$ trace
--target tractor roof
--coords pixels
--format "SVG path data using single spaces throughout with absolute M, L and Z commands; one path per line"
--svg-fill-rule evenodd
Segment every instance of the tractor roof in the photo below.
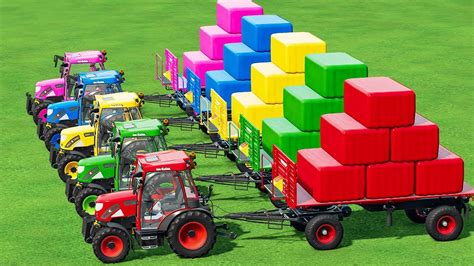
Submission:
M 95 64 L 101 62 L 106 62 L 106 58 L 104 54 L 100 51 L 82 51 L 78 52 L 70 53 L 72 52 L 66 52 L 64 56 L 64 61 L 68 63 L 75 64 Z
M 96 103 L 102 108 L 125 107 L 138 107 L 140 102 L 140 100 L 137 94 L 132 92 L 119 92 L 121 93 L 116 93 L 104 95 L 96 95 Z
M 168 171 L 179 171 L 186 170 L 189 166 L 191 160 L 187 154 L 183 151 L 169 150 L 165 151 L 143 154 L 137 154 L 137 159 L 140 164 L 142 168 L 145 172 Z
M 87 72 L 83 72 L 79 73 L 78 82 L 79 83 L 84 85 L 97 84 L 115 84 L 122 83 L 123 79 L 119 72 L 115 70 L 103 70 L 101 71 Z
M 140 119 L 138 120 L 129 121 L 123 122 L 115 122 L 115 132 L 122 138 L 130 137 L 145 136 L 153 137 L 162 135 L 163 124 L 159 120 L 155 119 Z

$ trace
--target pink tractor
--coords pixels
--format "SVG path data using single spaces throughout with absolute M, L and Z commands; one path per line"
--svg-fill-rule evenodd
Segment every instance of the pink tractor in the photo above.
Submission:
M 26 110 L 28 114 L 32 115 L 35 123 L 41 122 L 46 123 L 47 109 L 49 104 L 57 102 L 70 100 L 74 99 L 74 91 L 76 75 L 71 74 L 72 65 L 89 65 L 88 69 L 78 67 L 75 71 L 76 73 L 81 72 L 104 70 L 105 68 L 104 64 L 107 60 L 105 49 L 104 51 L 96 51 L 66 52 L 63 56 L 55 55 L 54 60 L 55 66 L 56 68 L 59 60 L 63 61 L 60 67 L 60 78 L 45 80 L 40 81 L 36 83 L 36 89 L 34 99 L 30 93 L 26 93 Z

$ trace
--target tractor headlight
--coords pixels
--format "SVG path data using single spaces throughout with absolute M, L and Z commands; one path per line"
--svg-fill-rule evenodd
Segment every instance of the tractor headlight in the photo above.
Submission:
M 39 92 L 41 89 L 41 87 L 40 86 L 36 86 L 35 88 L 35 92 Z
M 95 206 L 95 210 L 98 211 L 100 211 L 103 207 L 103 203 L 98 203 L 96 202 Z
M 83 172 L 85 167 L 83 166 L 78 166 L 77 168 L 78 174 L 79 174 Z
M 51 116 L 53 112 L 53 109 L 48 108 L 47 111 L 47 116 Z

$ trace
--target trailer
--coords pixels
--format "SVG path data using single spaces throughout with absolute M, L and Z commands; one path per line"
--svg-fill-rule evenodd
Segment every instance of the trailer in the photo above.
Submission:
M 422 196 L 416 195 L 401 197 L 352 200 L 343 201 L 319 202 L 308 193 L 298 181 L 297 170 L 297 165 L 275 146 L 273 148 L 272 181 L 269 190 L 272 199 L 286 200 L 287 206 L 275 210 L 226 214 L 224 218 L 258 223 L 275 224 L 281 224 L 288 221 L 296 230 L 304 231 L 308 243 L 314 248 L 320 250 L 327 250 L 336 248 L 343 239 L 343 229 L 342 220 L 350 216 L 352 212 L 350 205 L 359 205 L 365 210 L 370 212 L 383 211 L 387 213 L 387 225 L 392 225 L 392 215 L 394 211 L 403 210 L 414 223 L 424 223 L 428 234 L 436 241 L 450 241 L 458 238 L 463 229 L 463 219 L 467 219 L 470 210 L 469 201 L 474 199 L 474 189 L 465 182 L 462 191 L 455 193 Z

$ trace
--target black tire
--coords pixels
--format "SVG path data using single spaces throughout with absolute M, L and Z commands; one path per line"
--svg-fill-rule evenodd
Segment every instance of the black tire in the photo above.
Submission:
M 234 153 L 230 152 L 226 152 L 226 156 L 230 161 L 235 162 L 237 159 L 236 155 Z
M 130 240 L 127 233 L 122 230 L 115 228 L 105 227 L 101 227 L 95 235 L 92 241 L 92 245 L 94 253 L 99 260 L 105 263 L 115 263 L 120 262 L 124 260 L 128 254 L 130 249 Z
M 305 231 L 305 235 L 308 242 L 313 248 L 320 250 L 328 250 L 336 248 L 342 240 L 343 236 L 343 227 L 339 220 L 335 216 L 329 215 L 318 215 L 311 219 L 307 225 Z
M 208 127 L 206 127 L 202 124 L 200 124 L 199 127 L 201 131 L 207 135 L 209 135 L 207 128 Z
M 76 211 L 80 217 L 82 217 L 91 216 L 95 214 L 88 213 L 83 204 L 85 199 L 91 200 L 89 199 L 92 197 L 101 195 L 106 193 L 102 190 L 95 188 L 87 188 L 87 187 L 80 190 L 75 197 L 74 202 L 75 207 Z M 95 207 L 95 201 L 91 202 L 87 205 L 93 208 Z
M 60 127 L 53 127 L 46 131 L 46 132 L 44 135 L 44 141 L 46 149 L 49 151 L 51 147 L 50 143 L 53 136 L 56 134 L 60 133 L 64 128 Z
M 290 224 L 294 229 L 300 232 L 305 232 L 306 227 L 307 223 L 298 221 L 291 221 Z
M 412 222 L 420 224 L 424 224 L 426 220 L 428 214 L 430 210 L 431 209 L 425 208 L 419 208 L 417 209 L 409 209 L 405 210 L 405 213 L 406 215 Z
M 68 154 L 70 155 L 66 155 L 63 157 L 61 159 L 58 163 L 58 169 L 57 167 L 58 174 L 60 178 L 63 182 L 67 182 L 68 179 L 72 178 L 70 175 L 65 172 L 65 169 L 69 162 L 80 162 L 78 161 L 84 158 L 84 157 L 79 155 L 73 154 Z M 75 169 L 76 171 L 78 170 L 76 169 Z
M 37 120 L 37 126 L 36 131 L 37 135 L 40 140 L 44 140 L 43 129 L 45 126 L 45 125 L 41 120 Z
M 203 256 L 209 253 L 209 252 L 213 247 L 216 241 L 216 227 L 211 217 L 207 214 L 201 211 L 188 211 L 182 214 L 181 214 L 172 221 L 168 229 L 167 238 L 171 248 L 175 253 L 181 257 L 188 258 L 195 258 Z
M 50 103 L 51 102 L 43 102 L 37 105 L 36 105 L 32 111 L 32 117 L 35 124 L 39 123 L 38 122 L 38 118 L 40 111 L 48 107 Z
M 428 214 L 425 225 L 428 233 L 432 238 L 438 241 L 449 241 L 454 240 L 458 238 L 463 229 L 463 221 L 462 217 L 460 213 L 455 207 L 443 205 L 435 208 Z

